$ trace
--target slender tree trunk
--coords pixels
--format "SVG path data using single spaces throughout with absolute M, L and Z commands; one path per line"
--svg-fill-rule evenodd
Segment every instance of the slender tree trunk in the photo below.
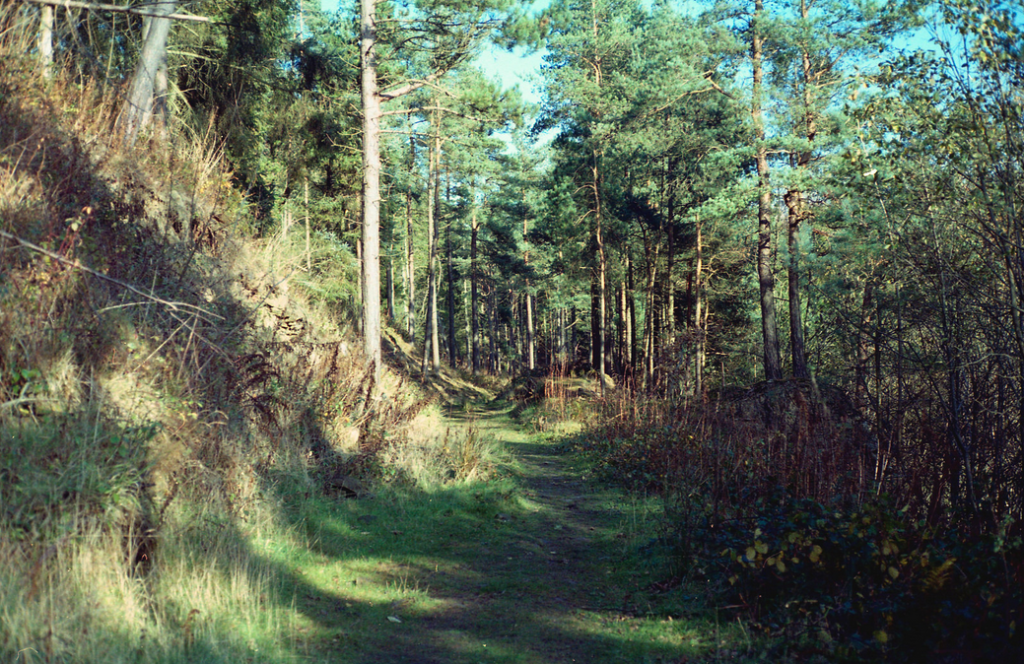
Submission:
M 788 213 L 788 249 L 789 253 L 788 270 L 789 319 L 790 325 L 791 350 L 794 378 L 809 378 L 809 371 L 806 358 L 800 301 L 800 246 L 799 231 L 803 214 L 802 192 L 798 190 L 791 190 L 784 195 Z
M 605 344 L 607 327 L 606 319 L 607 303 L 607 266 L 604 245 L 600 161 L 604 151 L 595 148 L 592 152 L 592 182 L 594 199 L 595 237 L 598 259 L 598 337 L 595 344 L 598 351 L 598 361 L 596 365 L 600 386 L 600 395 L 603 400 L 606 390 Z M 599 28 L 596 0 L 591 0 L 592 28 L 595 52 L 593 64 L 595 73 L 595 86 L 599 91 L 602 86 L 602 75 L 603 59 L 597 48 Z
M 536 366 L 535 343 L 535 334 L 533 316 L 533 300 L 530 290 L 530 282 L 528 278 L 526 280 L 526 288 L 524 294 L 525 299 L 526 321 L 526 342 L 527 366 L 530 372 L 535 370 Z M 522 229 L 524 246 L 524 264 L 528 267 L 530 258 L 529 251 L 528 235 L 529 231 L 528 217 L 524 216 Z M 526 207 L 526 194 L 525 189 L 522 192 L 522 199 L 525 210 Z
M 627 263 L 626 267 L 627 277 L 627 304 L 629 320 L 628 323 L 629 330 L 628 357 L 631 374 L 635 372 L 635 365 L 638 357 L 637 348 L 637 326 L 636 317 L 635 294 L 634 268 L 631 255 L 631 250 L 627 248 Z
M 307 177 L 304 183 L 305 222 L 306 244 L 306 257 L 307 273 L 311 274 L 311 259 L 310 236 L 309 202 L 309 182 Z
M 694 329 L 695 346 L 694 377 L 695 392 L 697 397 L 703 399 L 704 391 L 703 373 L 705 362 L 705 348 L 706 326 L 701 326 L 703 301 L 702 275 L 703 265 L 702 223 L 698 215 L 696 225 L 696 261 L 694 273 L 695 322 Z
M 874 287 L 873 278 L 869 278 L 865 286 L 862 297 L 861 316 L 858 333 L 857 354 L 855 373 L 855 386 L 854 397 L 858 407 L 863 408 L 868 404 L 868 387 L 867 383 L 868 363 L 871 357 L 871 351 L 869 330 L 872 320 L 872 315 L 874 310 L 873 295 Z
M 415 344 L 415 283 L 414 260 L 412 198 L 413 175 L 416 157 L 415 137 L 410 137 L 410 148 L 411 154 L 408 175 L 409 180 L 406 195 L 406 280 L 407 304 L 407 313 L 406 328 L 409 339 Z
M 40 23 L 37 44 L 39 59 L 40 71 L 45 78 L 49 78 L 52 74 L 53 58 L 53 38 L 54 16 L 54 8 L 49 5 L 44 5 L 40 7 Z
M 645 296 L 646 304 L 646 317 L 644 335 L 644 390 L 652 390 L 654 383 L 655 361 L 655 339 L 657 332 L 655 319 L 657 306 L 655 294 L 656 289 L 657 265 L 659 254 L 659 246 L 656 239 L 650 236 L 645 239 L 645 249 L 647 265 L 647 280 Z
M 476 369 L 472 366 L 473 358 L 473 341 L 471 321 L 471 313 L 470 284 L 466 279 L 462 279 L 462 305 L 466 314 L 464 314 L 466 346 L 465 348 L 467 361 L 470 365 L 469 368 L 471 372 L 476 373 Z
M 448 217 L 446 225 L 447 283 L 447 294 L 448 350 L 450 366 L 455 367 L 457 363 L 456 326 L 454 260 L 454 252 L 452 240 L 452 219 Z M 446 161 L 446 202 L 450 209 L 451 197 L 451 190 L 450 175 Z
M 789 252 L 788 285 L 791 348 L 794 378 L 809 378 L 809 371 L 806 356 L 800 299 L 800 227 L 806 216 L 806 207 L 802 190 L 794 187 L 784 195 L 788 214 L 788 248 Z M 813 143 L 816 133 L 816 127 L 812 104 L 810 55 L 806 47 L 802 52 L 803 93 L 805 136 L 809 145 Z M 811 154 L 808 150 L 795 155 L 794 161 L 795 171 L 799 173 L 805 170 L 810 162 Z M 800 7 L 802 18 L 805 22 L 808 18 L 808 10 L 806 0 L 801 0 Z
M 774 294 L 774 277 L 771 264 L 772 250 L 771 193 L 768 160 L 762 109 L 762 86 L 763 80 L 762 63 L 763 39 L 760 22 L 764 12 L 763 0 L 754 0 L 755 9 L 751 27 L 753 90 L 751 115 L 754 123 L 756 147 L 756 162 L 759 181 L 758 214 L 759 233 L 758 238 L 757 268 L 760 291 L 765 376 L 767 380 L 778 380 L 782 378 Z
M 356 239 L 356 254 L 357 262 L 360 267 L 360 271 L 357 276 L 357 290 L 360 306 L 364 306 L 366 294 L 364 290 L 365 278 L 363 243 L 363 239 Z M 365 319 L 359 321 L 359 332 L 363 333 L 365 326 Z
M 363 249 L 362 272 L 364 353 L 367 361 L 373 366 L 378 385 L 381 372 L 380 311 L 379 239 L 380 203 L 380 130 L 381 108 L 377 84 L 375 0 L 360 0 L 361 37 L 360 41 L 361 97 L 363 116 L 363 185 L 362 189 L 363 209 L 362 238 Z
M 600 345 L 600 319 L 598 311 L 599 303 L 598 273 L 596 266 L 591 272 L 591 302 L 590 304 L 591 314 L 590 318 L 591 322 L 591 365 L 595 372 L 597 371 L 600 363 L 601 352 Z
M 390 325 L 395 319 L 395 309 L 394 304 L 395 296 L 394 273 L 394 265 L 393 246 L 389 247 L 388 264 L 386 274 L 387 308 L 387 317 Z
M 472 370 L 475 375 L 480 372 L 480 336 L 479 313 L 479 286 L 478 243 L 479 224 L 477 208 L 474 204 L 471 220 L 471 262 L 470 266 L 471 276 L 471 333 L 472 355 Z
M 675 349 L 676 342 L 675 282 L 673 276 L 676 259 L 675 252 L 675 225 L 674 220 L 675 212 L 674 197 L 670 196 L 668 208 L 668 238 L 666 276 L 664 286 L 666 290 L 666 322 L 667 344 L 670 349 Z
M 489 357 L 490 371 L 493 373 L 498 373 L 498 359 L 496 346 L 497 320 L 497 288 L 491 283 L 489 287 L 490 300 L 488 322 L 489 320 Z
M 428 231 L 428 294 L 427 315 L 428 325 L 427 340 L 430 350 L 430 369 L 436 372 L 440 370 L 440 347 L 437 302 L 438 264 L 437 248 L 439 236 L 436 217 L 439 200 L 438 169 L 440 142 L 437 112 L 433 117 L 435 130 L 431 143 L 428 162 L 428 189 L 427 193 L 428 203 L 427 211 Z
M 596 207 L 596 238 L 597 242 L 599 267 L 598 274 L 598 286 L 599 298 L 598 311 L 599 319 L 598 332 L 599 336 L 597 344 L 599 351 L 599 364 L 598 373 L 600 384 L 600 394 L 603 399 L 606 391 L 606 361 L 605 344 L 607 325 L 606 317 L 607 307 L 607 266 L 603 238 L 601 197 L 600 192 L 600 181 L 597 164 L 597 155 L 595 154 L 594 182 Z
M 528 368 L 532 373 L 536 368 L 536 358 L 535 335 L 533 305 L 533 298 L 528 292 L 524 294 L 525 303 L 526 343 L 526 351 L 528 363 Z M 530 284 L 527 280 L 527 288 Z
M 625 375 L 626 371 L 626 349 L 628 345 L 628 314 L 626 302 L 626 283 L 624 278 L 617 289 L 616 303 L 618 310 L 618 315 L 619 321 L 616 345 L 616 368 L 620 375 Z
M 166 67 L 166 46 L 172 20 L 167 17 L 175 12 L 177 0 L 166 0 L 154 6 L 153 13 L 140 56 L 126 99 L 126 104 L 120 120 L 122 133 L 129 143 L 134 142 L 138 133 L 148 125 L 152 118 L 154 110 L 154 92 L 161 67 Z

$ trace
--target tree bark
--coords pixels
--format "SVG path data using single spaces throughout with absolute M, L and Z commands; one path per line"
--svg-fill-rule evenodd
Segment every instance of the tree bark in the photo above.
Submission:
M 695 347 L 694 378 L 695 392 L 698 398 L 703 399 L 704 393 L 703 371 L 705 362 L 706 314 L 702 310 L 704 304 L 702 299 L 703 295 L 702 281 L 703 259 L 702 230 L 702 223 L 698 215 L 696 225 L 696 261 L 694 275 L 695 320 L 694 331 Z M 703 313 L 705 324 L 701 324 Z
M 50 78 L 52 73 L 53 57 L 53 43 L 54 9 L 52 6 L 45 5 L 40 8 L 40 24 L 37 43 L 37 48 L 39 57 L 40 71 L 45 78 Z
M 451 232 L 452 221 L 449 217 L 446 224 L 447 291 L 447 304 L 448 344 L 449 366 L 456 367 L 458 357 L 456 339 L 455 283 L 454 272 L 454 252 Z M 451 194 L 450 174 L 448 171 L 446 159 L 446 201 L 450 208 Z
M 535 370 L 536 366 L 535 343 L 534 335 L 535 335 L 533 316 L 533 299 L 530 293 L 530 282 L 528 278 L 526 280 L 526 287 L 524 295 L 525 299 L 526 327 L 525 331 L 526 335 L 526 344 L 527 366 L 530 372 Z M 529 230 L 528 225 L 528 217 L 524 216 L 522 226 L 524 249 L 524 264 L 528 267 L 530 258 L 529 253 L 528 234 Z M 522 193 L 524 208 L 526 203 L 525 190 Z
M 380 308 L 379 241 L 380 206 L 380 136 L 381 102 L 377 82 L 375 0 L 360 0 L 360 54 L 363 145 L 363 212 L 362 235 L 363 252 L 362 269 L 362 297 L 364 350 L 367 362 L 372 366 L 378 384 L 381 373 Z
M 151 122 L 154 111 L 154 92 L 157 88 L 159 75 L 161 68 L 166 69 L 166 46 L 171 24 L 170 15 L 174 14 L 177 0 L 165 0 L 156 4 L 140 57 L 128 91 L 124 113 L 121 118 L 121 130 L 126 141 L 133 143 L 139 132 Z
M 479 373 L 481 367 L 480 358 L 479 294 L 478 236 L 479 232 L 478 210 L 474 204 L 471 220 L 470 275 L 471 281 L 471 320 L 472 370 L 474 374 Z
M 757 268 L 760 292 L 765 376 L 766 380 L 778 380 L 782 378 L 774 294 L 774 277 L 771 264 L 772 251 L 771 196 L 769 169 L 762 108 L 762 93 L 763 75 L 762 66 L 763 38 L 760 32 L 760 20 L 764 12 L 763 0 L 754 0 L 755 9 L 751 24 L 753 89 L 751 115 L 754 123 L 756 147 L 756 162 L 759 181 L 758 214 L 758 239 Z
M 803 215 L 802 192 L 798 190 L 790 190 L 784 197 L 788 212 L 788 243 L 789 259 L 787 268 L 788 276 L 789 314 L 793 376 L 797 378 L 809 378 L 809 372 L 806 357 L 800 300 L 800 245 L 799 232 Z
M 406 194 L 406 276 L 407 310 L 406 330 L 410 341 L 415 343 L 415 284 L 413 230 L 412 199 L 413 176 L 416 157 L 416 149 L 415 138 L 410 136 L 410 149 L 411 153 L 408 174 L 409 179 Z
M 809 368 L 807 363 L 800 300 L 800 227 L 807 214 L 803 191 L 799 188 L 794 187 L 784 195 L 788 214 L 788 248 L 789 252 L 788 283 L 791 352 L 794 378 L 809 378 Z M 809 145 L 813 143 L 816 133 L 816 125 L 812 106 L 810 53 L 805 47 L 802 51 L 803 96 L 805 135 Z M 809 149 L 795 155 L 794 164 L 797 175 L 806 168 L 810 162 L 811 155 Z M 808 18 L 808 10 L 806 0 L 800 0 L 801 17 L 805 22 Z
M 427 195 L 428 266 L 427 331 L 425 342 L 430 354 L 425 353 L 426 362 L 424 368 L 424 374 L 428 369 L 435 372 L 440 370 L 440 347 L 437 303 L 438 259 L 437 255 L 438 233 L 436 218 L 436 210 L 439 199 L 438 180 L 439 140 L 437 123 L 438 119 L 435 111 L 433 120 L 435 129 L 429 149 Z

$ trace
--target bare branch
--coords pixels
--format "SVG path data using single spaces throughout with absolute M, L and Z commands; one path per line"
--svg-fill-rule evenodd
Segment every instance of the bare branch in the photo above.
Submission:
M 146 17 L 165 18 L 188 21 L 209 23 L 213 22 L 211 18 L 187 14 L 178 14 L 160 15 L 133 7 L 127 6 L 83 2 L 74 0 L 21 0 L 32 4 L 49 5 L 57 7 L 87 9 L 91 10 L 133 14 Z

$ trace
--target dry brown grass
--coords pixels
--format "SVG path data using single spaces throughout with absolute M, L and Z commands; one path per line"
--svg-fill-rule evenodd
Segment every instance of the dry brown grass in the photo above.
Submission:
M 326 295 L 344 275 L 333 266 L 350 264 L 337 243 L 315 236 L 308 264 L 305 243 L 246 238 L 248 207 L 233 186 L 215 135 L 172 127 L 167 138 L 144 137 L 133 148 L 123 144 L 113 130 L 119 103 L 116 89 L 78 80 L 69 72 L 56 71 L 48 82 L 37 75 L 31 54 L 31 27 L 12 20 L 20 9 L 0 6 L 0 347 L 0 471 L 4 507 L 0 519 L 0 657 L 18 661 L 244 661 L 258 650 L 265 661 L 285 660 L 292 598 L 278 595 L 281 572 L 260 549 L 263 540 L 295 536 L 280 514 L 281 494 L 318 492 L 322 476 L 349 453 L 396 450 L 404 427 L 428 400 L 395 373 L 374 386 L 336 299 Z

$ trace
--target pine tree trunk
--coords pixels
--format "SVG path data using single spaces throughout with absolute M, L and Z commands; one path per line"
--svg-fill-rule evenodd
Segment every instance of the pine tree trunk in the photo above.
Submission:
M 771 263 L 772 251 L 771 194 L 769 171 L 762 108 L 762 84 L 763 80 L 762 63 L 763 37 L 760 32 L 760 20 L 764 12 L 763 0 L 754 0 L 755 9 L 751 27 L 752 39 L 752 61 L 753 89 L 751 114 L 754 123 L 756 146 L 756 161 L 759 184 L 758 211 L 758 237 L 757 270 L 759 282 L 765 376 L 766 380 L 778 380 L 782 378 L 774 294 L 774 276 Z
M 706 314 L 705 315 L 705 326 L 701 325 L 703 301 L 702 275 L 703 263 L 702 228 L 702 223 L 698 215 L 696 226 L 696 261 L 694 275 L 695 323 L 694 328 L 695 350 L 694 375 L 695 395 L 703 400 L 704 392 L 703 371 L 705 362 Z
M 456 367 L 458 358 L 456 339 L 456 327 L 454 263 L 454 252 L 451 233 L 452 220 L 448 218 L 446 226 L 447 282 L 447 308 L 448 344 L 449 366 Z M 450 208 L 451 196 L 450 172 L 448 172 L 446 160 L 446 201 Z
M 799 230 L 803 213 L 802 194 L 799 190 L 791 190 L 784 195 L 788 213 L 788 243 L 789 259 L 787 268 L 788 278 L 789 314 L 793 375 L 797 378 L 809 378 L 809 372 L 806 358 L 800 299 L 800 249 Z
M 806 215 L 806 208 L 803 192 L 795 187 L 786 193 L 785 199 L 788 215 L 788 248 L 789 252 L 788 285 L 791 350 L 794 378 L 809 378 L 810 374 L 807 363 L 800 300 L 800 227 Z M 811 87 L 811 66 L 809 53 L 805 48 L 802 53 L 803 84 L 803 94 L 805 133 L 809 145 L 813 144 L 816 134 L 816 125 L 812 106 Z M 807 168 L 811 155 L 809 150 L 796 155 L 794 159 L 795 170 L 799 172 Z M 806 21 L 809 15 L 806 0 L 801 0 L 800 7 L 802 20 Z
M 436 219 L 436 212 L 439 201 L 438 168 L 440 141 L 438 134 L 439 129 L 437 125 L 438 119 L 435 111 L 434 118 L 435 133 L 432 139 L 428 162 L 427 220 L 428 224 L 428 266 L 427 341 L 430 351 L 429 369 L 435 372 L 440 371 L 440 346 L 437 302 L 438 266 L 437 246 L 439 237 Z
M 648 237 L 645 241 L 647 280 L 645 296 L 646 314 L 644 337 L 644 390 L 653 390 L 655 366 L 656 304 L 655 292 L 656 288 L 657 265 L 659 250 L 658 243 L 654 238 Z
M 498 360 L 496 347 L 497 301 L 496 289 L 492 283 L 489 287 L 490 301 L 489 310 L 487 318 L 489 322 L 489 365 L 491 373 L 495 374 L 498 373 Z
M 474 206 L 471 221 L 471 263 L 470 267 L 471 275 L 471 315 L 472 370 L 475 375 L 480 372 L 480 336 L 479 313 L 479 287 L 478 243 L 479 225 L 476 206 Z
M 471 315 L 470 286 L 468 280 L 462 279 L 462 305 L 465 313 L 464 318 L 465 325 L 466 353 L 467 362 L 470 363 L 469 369 L 472 373 L 476 374 L 476 369 L 472 366 L 473 358 L 473 339 L 471 321 Z
M 591 314 L 590 318 L 591 322 L 591 355 L 590 359 L 591 365 L 595 372 L 597 371 L 600 363 L 601 352 L 600 345 L 600 319 L 598 311 L 599 307 L 599 300 L 598 271 L 595 267 L 591 272 Z
M 408 172 L 409 181 L 406 193 L 406 275 L 407 315 L 406 326 L 407 334 L 411 342 L 415 343 L 415 283 L 414 260 L 412 197 L 413 174 L 416 157 L 415 138 L 410 136 L 410 146 L 411 154 Z
M 389 324 L 394 321 L 395 315 L 394 298 L 395 300 L 394 273 L 394 267 L 393 246 L 389 249 L 388 264 L 386 275 L 387 307 L 387 316 Z
M 636 294 L 636 285 L 633 279 L 633 253 L 631 249 L 626 249 L 626 306 L 629 310 L 629 341 L 627 345 L 626 356 L 629 362 L 630 374 L 635 376 L 637 357 L 637 319 Z
M 377 83 L 375 5 L 377 0 L 361 0 L 360 7 L 361 37 L 360 44 L 361 100 L 363 115 L 363 185 L 362 190 L 363 212 L 362 235 L 363 254 L 362 267 L 362 298 L 364 349 L 366 359 L 373 367 L 378 385 L 381 373 L 380 310 L 379 239 L 380 203 L 380 129 L 381 109 Z

